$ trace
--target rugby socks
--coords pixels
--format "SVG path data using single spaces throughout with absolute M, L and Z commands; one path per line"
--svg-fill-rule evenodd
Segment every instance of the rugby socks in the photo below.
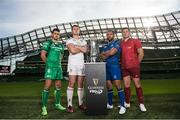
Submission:
M 139 104 L 144 104 L 144 100 L 143 91 L 141 87 L 137 88 L 136 87 L 136 92 L 138 99 Z
M 108 104 L 111 105 L 112 105 L 113 94 L 113 90 L 111 89 L 112 90 L 108 90 Z
M 124 88 L 125 92 L 125 99 L 126 103 L 130 103 L 131 94 L 131 90 L 130 87 L 126 87 L 128 88 Z
M 77 92 L 79 104 L 80 105 L 84 104 L 83 103 L 83 99 L 84 93 L 83 88 L 78 88 Z
M 125 97 L 124 92 L 121 88 L 119 89 L 118 90 L 118 94 L 119 100 L 119 104 L 124 107 Z
M 61 92 L 59 88 L 56 88 L 55 92 L 54 90 L 55 103 L 56 104 L 60 104 L 61 96 Z
M 44 107 L 45 106 L 46 108 L 47 105 L 49 93 L 49 91 L 44 89 L 42 93 L 42 106 Z
M 72 88 L 68 86 L 67 91 L 67 98 L 68 106 L 72 106 L 72 102 L 73 94 L 73 88 Z

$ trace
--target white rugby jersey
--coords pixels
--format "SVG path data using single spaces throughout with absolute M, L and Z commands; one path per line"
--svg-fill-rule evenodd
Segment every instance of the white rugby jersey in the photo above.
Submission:
M 68 60 L 68 65 L 84 65 L 84 53 L 79 53 L 75 54 L 69 53 Z M 82 39 L 76 40 L 75 38 L 71 38 L 67 40 L 66 45 L 67 47 L 68 44 L 72 44 L 76 47 L 77 46 L 86 46 L 87 44 L 88 43 L 84 40 Z

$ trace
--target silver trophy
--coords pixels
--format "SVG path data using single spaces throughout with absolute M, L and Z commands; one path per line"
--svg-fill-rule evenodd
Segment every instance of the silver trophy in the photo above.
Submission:
M 96 36 L 92 37 L 87 36 L 85 39 L 87 41 L 88 45 L 88 49 L 89 51 L 87 55 L 87 62 L 100 62 L 98 61 L 99 51 L 99 43 L 100 39 L 102 36 L 102 34 L 101 33 L 97 33 Z
M 99 54 L 99 47 L 97 41 L 93 40 L 91 40 L 90 43 L 90 62 L 97 62 L 97 58 Z

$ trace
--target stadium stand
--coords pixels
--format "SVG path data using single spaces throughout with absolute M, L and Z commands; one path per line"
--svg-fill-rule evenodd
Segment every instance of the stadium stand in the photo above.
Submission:
M 120 39 L 122 38 L 121 29 L 124 27 L 128 27 L 132 34 L 130 35 L 134 38 L 137 38 L 141 40 L 145 53 L 145 57 L 142 63 L 142 73 L 142 77 L 146 78 L 150 77 L 146 74 L 148 73 L 158 74 L 156 73 L 164 74 L 164 76 L 160 75 L 159 76 L 165 77 L 166 73 L 171 73 L 171 75 L 176 77 L 180 77 L 177 73 L 180 71 L 180 11 L 169 13 L 161 15 L 150 16 L 144 17 L 134 17 L 116 18 L 98 19 L 57 24 L 40 28 L 24 33 L 17 35 L 4 38 L 0 38 L 0 65 L 4 65 L 11 66 L 11 72 L 7 75 L 12 74 L 23 74 L 42 74 L 44 69 L 44 63 L 41 61 L 39 56 L 41 43 L 50 38 L 52 28 L 59 28 L 61 32 L 60 40 L 64 45 L 66 41 L 70 36 L 71 30 L 71 26 L 75 24 L 79 25 L 81 30 L 81 37 L 88 41 L 92 40 L 96 40 L 99 45 L 103 45 L 106 41 L 106 32 L 110 29 L 115 31 L 116 38 Z M 63 59 L 63 70 L 66 71 L 67 60 L 68 53 L 67 49 Z M 151 75 L 151 77 L 158 77 L 158 75 Z M 86 57 L 86 61 L 88 61 L 88 54 L 87 53 Z M 1 74 L 6 75 L 8 74 L 2 73 Z M 66 72 L 64 73 L 66 76 Z

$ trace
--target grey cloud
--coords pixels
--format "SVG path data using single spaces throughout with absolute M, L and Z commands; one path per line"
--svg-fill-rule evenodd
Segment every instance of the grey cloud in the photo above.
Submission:
M 0 2 L 0 27 L 1 25 L 0 33 L 0 37 L 4 37 L 7 35 L 13 35 L 23 33 L 28 31 L 34 29 L 45 26 L 55 24 L 67 22 L 71 22 L 75 21 L 93 19 L 117 17 L 143 16 L 159 14 L 162 14 L 179 10 L 180 1 L 176 0 L 120 0 L 25 0 L 14 0 L 8 1 L 4 0 L 2 5 Z M 6 9 L 7 6 L 10 9 Z M 13 6 L 12 8 L 8 6 Z

